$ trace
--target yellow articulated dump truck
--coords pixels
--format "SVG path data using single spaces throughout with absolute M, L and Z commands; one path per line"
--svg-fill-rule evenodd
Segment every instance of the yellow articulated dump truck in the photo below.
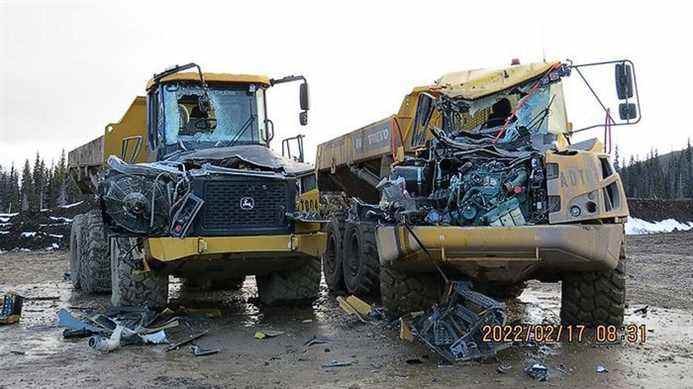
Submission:
M 135 97 L 120 122 L 108 124 L 103 135 L 69 153 L 69 170 L 83 192 L 96 194 L 98 208 L 74 219 L 71 234 L 71 273 L 73 285 L 88 292 L 111 292 L 113 305 L 143 305 L 159 308 L 167 303 L 169 275 L 174 275 L 194 284 L 217 288 L 239 288 L 247 275 L 256 275 L 259 298 L 266 304 L 308 302 L 317 298 L 321 276 L 320 259 L 326 242 L 317 213 L 318 196 L 314 167 L 303 162 L 302 135 L 282 141 L 283 156 L 269 149 L 275 130 L 267 111 L 267 91 L 280 83 L 300 82 L 300 124 L 307 125 L 309 104 L 308 85 L 304 76 L 290 76 L 277 79 L 253 75 L 203 73 L 199 66 L 192 64 L 174 67 L 155 75 L 146 86 L 146 97 Z
M 325 208 L 331 212 L 326 249 L 323 259 L 324 276 L 330 289 L 359 294 L 380 293 L 386 310 L 396 314 L 422 310 L 439 301 L 446 281 L 464 280 L 470 282 L 476 290 L 499 299 L 519 295 L 528 279 L 562 283 L 562 323 L 590 325 L 623 323 L 625 295 L 624 224 L 629 212 L 621 180 L 609 159 L 608 141 L 594 139 L 575 142 L 575 134 L 602 126 L 608 136 L 614 127 L 635 124 L 641 116 L 633 63 L 628 59 L 577 65 L 569 62 L 517 63 L 503 69 L 482 69 L 445 74 L 432 85 L 415 88 L 405 97 L 397 114 L 319 145 L 316 160 L 319 187 Z M 606 120 L 577 129 L 568 119 L 563 86 L 567 78 L 576 73 L 594 98 L 599 117 Z M 616 93 L 608 99 L 599 94 L 586 75 L 600 70 L 615 78 Z M 610 100 L 619 106 L 616 111 L 607 106 Z M 580 106 L 576 110 L 585 111 L 590 107 Z

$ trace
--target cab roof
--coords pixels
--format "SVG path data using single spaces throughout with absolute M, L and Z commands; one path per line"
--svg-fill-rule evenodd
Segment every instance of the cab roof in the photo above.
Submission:
M 439 78 L 433 85 L 415 88 L 415 91 L 433 91 L 442 93 L 452 97 L 460 97 L 468 100 L 472 100 L 496 93 L 527 81 L 543 74 L 558 62 L 543 62 L 541 63 L 531 63 L 524 65 L 514 65 L 506 68 L 490 69 L 477 69 L 448 73 Z
M 262 75 L 234 74 L 222 73 L 211 73 L 203 72 L 203 76 L 208 84 L 252 84 L 250 83 L 261 84 L 266 86 L 270 86 L 270 81 L 269 77 Z M 164 77 L 159 81 L 160 83 L 172 81 L 199 81 L 199 74 L 196 72 L 180 72 Z M 147 84 L 146 89 L 149 90 L 154 84 L 154 80 L 150 79 Z

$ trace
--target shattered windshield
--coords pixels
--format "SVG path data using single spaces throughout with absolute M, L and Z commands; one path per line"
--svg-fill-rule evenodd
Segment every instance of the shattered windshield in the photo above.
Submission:
M 262 142 L 260 134 L 263 128 L 264 116 L 263 90 L 259 88 L 253 92 L 249 91 L 248 86 L 230 87 L 210 87 L 208 93 L 210 102 L 206 102 L 205 92 L 198 84 L 173 83 L 164 85 L 163 92 L 164 118 L 165 116 L 164 134 L 167 145 L 181 144 L 185 148 L 193 147 L 201 144 L 205 146 L 227 146 L 231 144 L 256 144 Z

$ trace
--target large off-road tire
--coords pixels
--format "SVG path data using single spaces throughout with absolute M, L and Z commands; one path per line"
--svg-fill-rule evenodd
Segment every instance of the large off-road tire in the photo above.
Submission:
M 80 214 L 75 216 L 72 221 L 70 233 L 70 250 L 69 254 L 70 260 L 70 278 L 74 289 L 81 289 L 80 280 L 80 258 L 81 236 L 81 226 L 84 215 Z
M 81 239 L 80 242 L 80 268 L 79 273 L 81 289 L 87 293 L 93 294 L 100 293 L 106 293 L 111 291 L 111 278 L 109 246 L 101 213 L 99 210 L 93 210 L 83 215 L 80 230 Z
M 588 272 L 568 274 L 562 278 L 562 296 L 560 316 L 562 324 L 581 325 L 592 327 L 599 325 L 606 325 L 621 326 L 624 320 L 625 300 L 625 258 L 622 258 L 615 269 L 607 272 Z
M 345 228 L 344 236 L 342 241 L 343 249 L 343 271 L 344 281 L 347 292 L 354 295 L 365 296 L 379 293 L 379 275 L 380 267 L 375 237 L 375 225 L 370 223 L 356 222 L 348 222 Z
M 400 316 L 411 312 L 422 311 L 426 310 L 439 301 L 443 291 L 443 283 L 440 277 L 437 273 L 413 273 L 399 271 L 388 267 L 382 267 L 380 270 L 380 290 L 383 305 L 390 316 Z
M 112 293 L 111 300 L 113 306 L 146 306 L 152 308 L 159 308 L 167 305 L 168 291 L 168 275 L 157 271 L 144 272 L 144 254 L 136 238 L 111 238 Z
M 343 251 L 342 247 L 344 223 L 338 220 L 334 220 L 326 226 L 325 231 L 327 235 L 326 249 L 322 258 L 322 265 L 325 281 L 328 287 L 331 292 L 338 292 L 346 290 L 344 283 L 343 272 Z
M 267 305 L 288 304 L 296 305 L 311 304 L 319 295 L 319 290 L 321 275 L 320 258 L 311 258 L 303 265 L 294 269 L 274 272 L 263 276 L 256 276 L 257 286 L 259 298 L 262 303 Z
M 506 285 L 508 284 L 500 284 L 489 282 L 487 283 L 474 283 L 474 290 L 500 301 L 518 298 L 526 288 L 526 282 L 521 282 L 514 284 Z

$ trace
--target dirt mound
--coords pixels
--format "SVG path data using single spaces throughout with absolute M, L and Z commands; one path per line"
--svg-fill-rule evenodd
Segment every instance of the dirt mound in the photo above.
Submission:
M 670 200 L 652 199 L 628 198 L 628 204 L 631 216 L 640 219 L 652 222 L 657 221 L 661 221 L 667 219 L 674 219 L 680 222 L 686 222 L 693 221 L 693 199 Z
M 83 201 L 74 204 L 38 211 L 25 211 L 14 214 L 0 214 L 0 251 L 19 250 L 33 250 L 42 249 L 57 250 L 69 247 L 69 237 L 72 220 L 76 215 L 87 212 L 94 207 L 93 201 Z

